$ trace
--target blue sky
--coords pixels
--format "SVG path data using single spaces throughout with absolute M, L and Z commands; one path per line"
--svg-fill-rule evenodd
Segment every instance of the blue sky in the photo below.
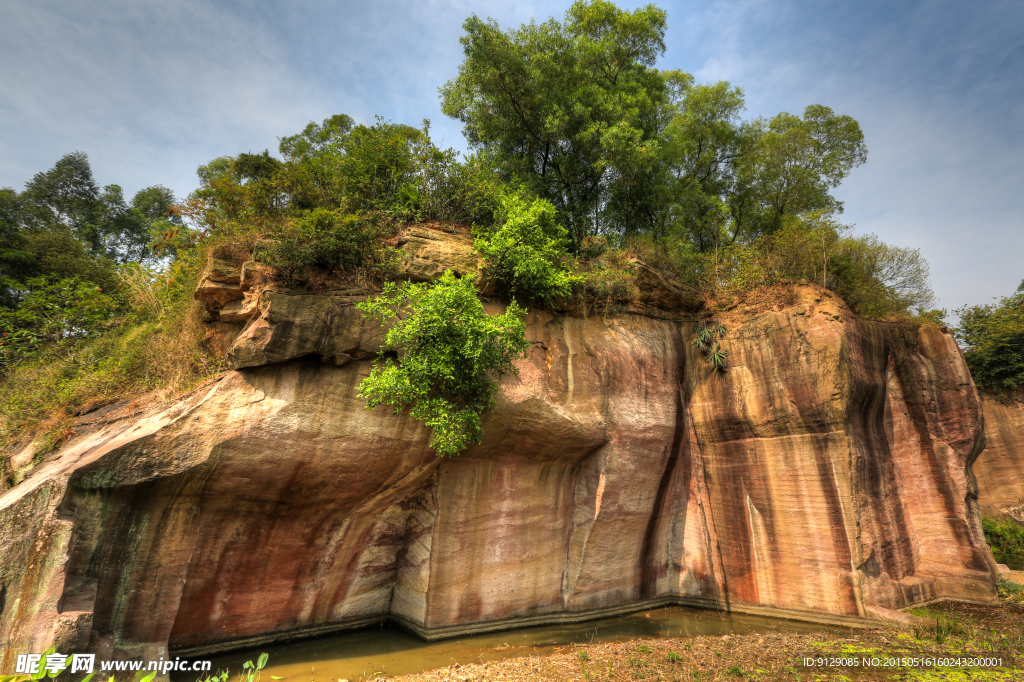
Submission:
M 34 173 L 48 169 L 65 153 L 79 149 L 89 154 L 98 183 L 123 185 L 128 195 L 147 185 L 164 184 L 182 196 L 196 187 L 195 167 L 219 155 L 276 148 L 278 137 L 299 131 L 307 122 L 343 112 L 369 123 L 375 114 L 414 125 L 430 117 L 435 141 L 464 148 L 459 125 L 441 115 L 436 89 L 455 74 L 461 59 L 461 22 L 472 13 L 497 19 L 503 27 L 564 14 L 568 2 L 486 2 L 482 0 L 347 2 L 217 2 L 205 0 L 94 0 L 88 3 L 45 0 L 5 0 L 0 11 L 0 185 L 19 189 Z M 668 11 L 668 49 L 659 66 L 688 70 L 700 81 L 727 80 L 745 89 L 749 117 L 801 111 L 809 103 L 822 103 L 859 120 L 870 155 L 836 192 L 847 205 L 843 220 L 894 244 L 919 248 L 932 265 L 932 282 L 942 306 L 950 309 L 1011 293 L 1024 278 L 1024 2 L 1013 0 L 891 2 L 771 0 L 709 0 L 657 3 Z

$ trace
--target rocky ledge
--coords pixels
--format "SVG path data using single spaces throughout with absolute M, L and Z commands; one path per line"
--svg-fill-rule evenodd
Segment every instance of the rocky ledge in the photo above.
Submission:
M 365 323 L 352 304 L 366 293 L 352 289 L 314 295 L 270 288 L 249 296 L 245 266 L 231 262 L 215 264 L 201 292 L 235 369 L 189 396 L 80 435 L 0 499 L 0 668 L 8 668 L 17 652 L 40 651 L 55 642 L 61 651 L 95 651 L 110 657 L 159 657 L 171 650 L 201 652 L 394 619 L 427 638 L 599 615 L 657 604 L 678 603 L 833 622 L 900 617 L 896 610 L 942 598 L 991 600 L 996 568 L 983 540 L 972 465 L 983 447 L 981 403 L 953 338 L 941 330 L 859 320 L 830 294 L 811 286 L 796 286 L 792 305 L 778 311 L 734 310 L 722 316 L 731 367 L 715 375 L 691 342 L 693 322 L 626 313 L 589 317 L 535 309 L 528 314 L 529 355 L 502 385 L 498 407 L 485 418 L 485 441 L 452 460 L 435 458 L 423 427 L 404 413 L 367 409 L 355 393 L 378 347 L 381 330 Z

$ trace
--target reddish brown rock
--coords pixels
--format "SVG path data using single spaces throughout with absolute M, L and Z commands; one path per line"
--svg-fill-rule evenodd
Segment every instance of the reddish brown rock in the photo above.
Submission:
M 994 517 L 1010 517 L 1024 524 L 1024 403 L 1014 399 L 1001 400 L 989 395 L 982 395 L 982 405 L 984 409 L 986 446 L 973 467 L 979 486 L 979 504 L 983 515 Z
M 168 647 L 199 650 L 396 619 L 428 637 L 625 610 L 658 603 L 683 603 L 822 620 L 888 617 L 893 610 L 943 597 L 983 600 L 993 597 L 995 568 L 983 544 L 971 466 L 981 448 L 981 404 L 953 339 L 936 329 L 914 330 L 855 319 L 827 294 L 801 286 L 795 305 L 780 312 L 724 316 L 731 367 L 715 376 L 691 342 L 692 324 L 630 315 L 583 318 L 537 311 L 528 316 L 529 356 L 502 386 L 498 407 L 485 418 L 485 441 L 454 460 L 440 460 L 427 448 L 428 433 L 407 415 L 367 409 L 355 393 L 380 338 L 339 296 L 269 297 L 250 336 L 242 335 L 233 348 L 236 368 L 210 387 L 145 415 L 81 436 L 0 499 L 0 583 L 2 591 L 0 669 L 11 667 L 16 652 L 43 650 L 55 637 L 62 648 L 131 657 L 167 655 Z

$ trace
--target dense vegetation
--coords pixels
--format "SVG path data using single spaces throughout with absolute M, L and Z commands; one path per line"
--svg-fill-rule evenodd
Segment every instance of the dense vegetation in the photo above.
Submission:
M 200 310 L 190 298 L 211 249 L 225 244 L 264 264 L 271 278 L 317 290 L 333 282 L 356 281 L 378 287 L 397 278 L 396 238 L 407 223 L 431 221 L 470 230 L 487 264 L 480 280 L 516 304 L 548 306 L 602 300 L 606 311 L 635 295 L 640 264 L 704 295 L 709 313 L 752 290 L 805 280 L 836 290 L 861 315 L 879 318 L 922 316 L 935 320 L 926 264 L 916 250 L 892 247 L 839 223 L 843 205 L 830 193 L 868 154 L 858 122 L 823 105 L 809 105 L 802 113 L 743 120 L 743 90 L 726 82 L 699 84 L 687 73 L 655 67 L 664 50 L 665 12 L 651 5 L 626 12 L 603 0 L 575 3 L 563 18 L 507 30 L 473 16 L 465 22 L 464 60 L 456 77 L 441 88 L 443 112 L 462 121 L 472 152 L 467 156 L 433 145 L 426 120 L 420 128 L 379 119 L 364 125 L 341 113 L 280 140 L 279 150 L 217 158 L 198 168 L 199 187 L 180 202 L 161 186 L 143 189 L 128 203 L 117 185 L 98 189 L 84 154 L 74 152 L 30 180 L 23 191 L 0 191 L 0 412 L 0 439 L 7 445 L 45 421 L 44 450 L 68 433 L 74 416 L 92 407 L 152 389 L 182 390 L 221 369 L 220 359 L 206 347 Z M 459 350 L 475 358 L 464 377 L 412 368 L 415 362 L 456 362 L 437 342 L 464 344 L 452 330 L 427 338 L 424 325 L 399 324 L 390 343 L 402 362 L 378 369 L 363 390 L 371 404 L 406 405 L 433 427 L 439 451 L 453 453 L 479 437 L 479 416 L 490 404 L 493 386 L 517 351 L 510 319 L 487 319 L 465 299 L 466 281 L 445 280 L 431 287 L 391 287 L 366 311 L 379 316 L 405 305 L 410 319 L 435 320 L 436 306 L 457 301 L 471 328 L 502 330 L 489 341 Z
M 983 521 L 983 527 L 986 540 L 991 548 L 995 559 L 997 563 L 1005 564 L 1010 570 L 1024 571 L 1024 527 L 1010 519 L 997 519 L 985 517 Z
M 965 349 L 964 356 L 975 382 L 981 387 L 997 392 L 1004 396 L 1019 395 L 1024 386 L 1024 281 L 1014 295 L 1003 298 L 995 304 L 967 306 L 957 309 L 961 324 L 954 332 Z

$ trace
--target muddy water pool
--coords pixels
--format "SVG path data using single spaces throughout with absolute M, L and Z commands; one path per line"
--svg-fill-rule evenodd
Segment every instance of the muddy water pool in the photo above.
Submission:
M 539 626 L 428 643 L 396 626 L 386 625 L 273 645 L 211 657 L 213 671 L 229 670 L 233 682 L 246 660 L 255 661 L 263 651 L 269 654 L 268 667 L 262 671 L 261 682 L 274 682 L 270 676 L 282 678 L 276 682 L 331 682 L 365 680 L 375 676 L 413 674 L 450 665 L 486 662 L 521 656 L 545 655 L 572 643 L 598 643 L 650 638 L 759 633 L 776 631 L 797 632 L 837 631 L 835 627 L 743 614 L 729 614 L 683 607 L 668 607 L 580 623 Z M 196 674 L 171 673 L 171 682 L 195 682 Z

